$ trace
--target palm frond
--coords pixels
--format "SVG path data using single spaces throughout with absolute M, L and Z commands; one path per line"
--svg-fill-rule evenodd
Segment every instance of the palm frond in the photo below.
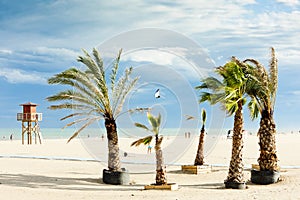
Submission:
M 62 109 L 66 109 L 81 110 L 86 110 L 93 109 L 92 107 L 85 105 L 80 104 L 76 104 L 68 102 L 67 102 L 60 104 L 56 105 L 52 105 L 48 107 L 48 109 L 55 110 Z
M 211 105 L 215 105 L 215 104 L 219 103 L 223 104 L 221 103 L 226 103 L 226 94 L 224 90 L 223 92 L 211 94 L 210 99 L 210 101 L 209 101 Z
M 114 91 L 115 83 L 117 75 L 117 73 L 119 65 L 121 54 L 122 53 L 122 49 L 120 49 L 116 59 L 115 60 L 114 65 L 111 72 L 110 78 L 111 84 L 111 88 L 112 92 Z
M 93 53 L 94 59 L 96 63 L 99 70 L 100 70 L 100 74 L 98 75 L 100 75 L 99 79 L 100 79 L 102 83 L 106 83 L 105 76 L 105 72 L 103 64 L 103 61 L 98 50 L 95 48 L 93 48 Z
M 89 77 L 83 72 L 74 68 L 71 68 L 61 73 L 56 75 L 48 80 L 49 85 L 50 84 L 57 84 L 68 85 L 73 87 L 77 89 L 83 93 L 91 99 L 96 101 L 102 108 L 107 106 L 104 100 L 105 100 L 104 96 L 103 95 L 95 85 L 93 85 L 89 79 Z
M 148 111 L 147 116 L 148 120 L 151 125 L 153 129 L 153 131 L 156 135 L 157 133 L 158 135 L 159 129 L 157 118 L 156 118 L 149 112 Z
M 93 100 L 79 92 L 77 92 L 73 90 L 65 90 L 67 91 L 62 91 L 58 93 L 55 95 L 47 97 L 46 99 L 51 102 L 56 101 L 70 100 L 75 102 L 79 102 L 84 105 L 88 106 L 92 106 L 98 108 L 98 109 L 102 109 L 102 107 L 95 103 Z
M 78 136 L 79 133 L 87 127 L 91 125 L 93 122 L 94 124 L 95 119 L 91 119 L 93 120 L 90 120 L 86 123 L 79 129 L 68 139 L 67 143 L 68 143 L 73 139 Z
M 88 112 L 83 112 L 73 113 L 66 116 L 60 119 L 61 121 L 71 118 L 79 116 L 90 115 L 92 111 Z
M 134 109 L 130 109 L 127 111 L 131 114 L 137 112 L 142 112 L 140 113 L 147 112 L 148 112 L 152 109 L 150 108 L 136 108 Z
M 252 98 L 248 104 L 248 108 L 250 111 L 250 116 L 252 120 L 253 120 L 258 117 L 259 113 L 261 113 L 262 112 L 260 108 L 261 108 L 255 98 Z
M 238 109 L 238 105 L 237 101 L 227 100 L 229 101 L 226 101 L 225 107 L 227 112 L 229 115 L 230 116 L 234 114 Z
M 271 52 L 270 69 L 270 73 L 269 77 L 270 83 L 269 81 L 270 87 L 270 93 L 272 98 L 271 102 L 272 106 L 272 109 L 274 109 L 275 102 L 276 100 L 276 96 L 278 84 L 278 70 L 277 59 L 275 54 L 275 50 L 272 46 L 271 48 Z
M 150 131 L 150 129 L 146 126 L 140 123 L 135 123 L 135 125 L 136 127 L 146 129 L 144 130 Z
M 200 96 L 199 103 L 200 103 L 207 102 L 205 101 L 211 102 L 212 93 L 206 92 L 202 92 Z
M 146 145 L 150 144 L 153 138 L 152 134 L 151 136 L 147 136 L 143 138 L 137 140 L 130 145 L 132 146 L 138 146 L 142 144 Z
M 206 111 L 203 107 L 202 112 L 202 123 L 205 124 L 206 120 Z
M 193 116 L 189 115 L 185 115 L 187 121 L 188 120 L 194 120 L 197 119 Z
M 223 86 L 222 82 L 220 82 L 217 78 L 213 77 L 208 77 L 206 78 L 201 81 L 203 83 L 200 85 L 195 87 L 196 90 L 208 89 L 214 91 L 219 91 Z
M 157 123 L 158 129 L 160 127 L 161 123 L 161 114 L 159 113 L 157 118 L 156 121 L 157 119 Z
M 91 119 L 95 119 L 93 118 L 92 118 L 88 116 L 89 117 L 81 118 L 80 118 L 69 123 L 65 125 L 62 129 L 64 129 L 73 125 L 81 123 L 85 121 L 89 121 Z
M 132 91 L 132 90 L 136 84 L 139 78 L 139 77 L 134 78 L 132 81 L 129 81 L 129 75 L 131 74 L 132 68 L 130 68 L 130 72 L 126 73 L 126 76 L 124 80 L 125 80 L 124 87 L 119 87 L 121 88 L 115 91 L 115 92 L 120 90 L 120 93 L 117 95 L 113 95 L 117 99 L 114 99 L 113 106 L 113 112 L 116 117 L 121 113 L 123 106 L 125 102 L 125 100 L 130 91 Z
M 266 88 L 268 87 L 269 81 L 268 74 L 264 66 L 256 60 L 254 59 L 247 59 L 243 61 L 245 63 L 249 62 L 254 64 L 256 67 L 257 77 L 263 86 Z

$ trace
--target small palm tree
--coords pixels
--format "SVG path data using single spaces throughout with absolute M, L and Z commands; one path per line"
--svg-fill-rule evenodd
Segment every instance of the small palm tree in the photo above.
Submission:
M 238 66 L 235 62 L 231 61 L 222 66 L 217 68 L 216 73 L 222 77 L 222 81 L 221 81 L 214 77 L 209 77 L 203 80 L 201 85 L 196 87 L 196 89 L 201 90 L 209 90 L 201 93 L 199 103 L 207 101 L 213 105 L 217 103 L 221 103 L 222 107 L 226 110 L 229 116 L 234 115 L 233 139 L 232 142 L 232 152 L 228 176 L 224 183 L 228 183 L 232 182 L 237 183 L 244 183 L 243 172 L 243 164 L 242 159 L 243 151 L 243 114 L 242 110 L 244 105 L 246 101 L 245 96 L 247 79 L 244 74 L 243 69 Z
M 204 163 L 204 144 L 205 130 L 206 114 L 206 113 L 205 109 L 202 109 L 201 115 L 202 123 L 202 127 L 200 133 L 199 142 L 197 150 L 197 152 L 194 163 L 195 166 L 199 165 L 203 165 Z M 187 116 L 187 120 L 190 120 L 195 118 L 192 116 Z
M 161 116 L 160 113 L 157 117 L 153 116 L 150 112 L 147 112 L 147 116 L 149 123 L 151 126 L 151 128 L 149 128 L 145 125 L 139 123 L 135 123 L 136 128 L 137 127 L 142 128 L 153 133 L 153 135 L 150 135 L 140 139 L 132 143 L 131 146 L 138 146 L 142 144 L 146 145 L 150 144 L 153 138 L 155 138 L 155 142 L 156 162 L 156 185 L 163 185 L 167 184 L 166 173 L 163 156 L 162 152 L 161 145 L 163 138 L 162 136 L 159 136 L 161 120 Z
M 271 58 L 269 66 L 269 73 L 264 66 L 257 61 L 253 59 L 247 59 L 240 65 L 245 65 L 249 68 L 252 67 L 252 72 L 253 78 L 252 82 L 253 88 L 247 92 L 251 98 L 251 101 L 248 106 L 250 108 L 252 117 L 255 118 L 260 114 L 261 117 L 260 122 L 260 127 L 258 131 L 260 151 L 260 155 L 258 159 L 260 170 L 265 171 L 274 171 L 278 170 L 278 161 L 276 149 L 276 137 L 275 139 L 276 131 L 276 127 L 273 115 L 276 97 L 278 81 L 278 70 L 277 61 L 274 48 L 271 48 Z M 255 66 L 253 67 L 247 63 L 251 63 Z
M 68 143 L 74 138 L 84 129 L 98 120 L 104 120 L 108 141 L 108 167 L 110 171 L 121 171 L 119 153 L 118 136 L 117 131 L 116 118 L 121 114 L 124 102 L 128 94 L 133 88 L 137 82 L 139 78 L 129 79 L 133 68 L 126 69 L 124 74 L 119 79 L 117 77 L 120 59 L 122 50 L 120 50 L 116 58 L 109 77 L 109 82 L 107 82 L 103 62 L 98 51 L 94 47 L 93 52 L 93 59 L 87 51 L 83 50 L 85 56 L 79 56 L 77 61 L 84 64 L 87 67 L 85 71 L 75 68 L 70 68 L 48 79 L 48 84 L 58 84 L 72 87 L 71 89 L 60 92 L 47 98 L 48 101 L 53 102 L 63 102 L 57 105 L 51 105 L 50 109 L 54 110 L 61 109 L 69 109 L 73 111 L 73 113 L 64 117 L 60 120 L 73 119 L 72 123 L 67 123 L 66 127 L 78 124 L 84 124 L 69 138 Z

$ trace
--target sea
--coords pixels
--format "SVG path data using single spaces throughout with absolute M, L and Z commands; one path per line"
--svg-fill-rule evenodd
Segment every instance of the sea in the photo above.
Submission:
M 76 132 L 76 128 L 64 128 L 66 129 L 58 128 L 41 128 L 40 133 L 43 139 L 68 139 Z M 199 135 L 199 130 L 195 129 L 183 128 L 166 128 L 161 130 L 161 135 L 168 136 L 182 136 L 184 137 L 189 135 L 192 136 Z M 140 138 L 138 137 L 149 135 L 149 132 L 136 128 L 127 128 L 129 129 L 123 128 L 125 129 L 118 129 L 118 136 L 122 138 Z M 0 140 L 10 140 L 11 135 L 13 139 L 20 140 L 22 136 L 22 131 L 21 127 L 19 128 L 0 128 Z M 103 128 L 87 128 L 82 131 L 78 136 L 83 138 L 92 137 L 102 137 L 102 136 L 106 137 L 106 130 Z M 216 131 L 209 131 L 209 134 L 218 135 L 227 132 L 222 130 Z

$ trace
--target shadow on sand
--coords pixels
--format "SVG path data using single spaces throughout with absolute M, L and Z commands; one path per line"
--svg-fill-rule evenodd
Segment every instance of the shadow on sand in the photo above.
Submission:
M 0 184 L 3 186 L 9 186 L 21 188 L 43 188 L 47 189 L 66 190 L 73 190 L 96 191 L 106 190 L 113 191 L 130 191 L 139 190 L 143 189 L 143 185 L 136 185 L 138 184 L 125 186 L 108 185 L 103 183 L 102 178 L 97 179 L 91 178 L 80 178 L 58 177 L 52 177 L 40 175 L 35 175 L 13 174 L 5 174 L 0 176 Z

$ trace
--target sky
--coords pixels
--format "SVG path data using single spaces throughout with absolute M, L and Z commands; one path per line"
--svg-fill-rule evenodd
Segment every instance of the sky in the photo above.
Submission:
M 94 47 L 105 47 L 104 50 L 117 53 L 117 48 L 124 48 L 117 43 L 119 35 L 123 36 L 132 32 L 150 28 L 166 30 L 165 32 L 183 36 L 196 43 L 203 51 L 204 58 L 209 58 L 212 65 L 201 70 L 202 74 L 197 76 L 192 66 L 196 63 L 190 63 L 191 51 L 189 58 L 183 56 L 181 40 L 170 37 L 165 40 L 174 42 L 173 50 L 163 48 L 149 49 L 140 42 L 131 53 L 129 46 L 145 36 L 151 41 L 153 35 L 138 35 L 120 43 L 127 47 L 122 58 L 122 65 L 136 67 L 137 75 L 141 76 L 141 83 L 126 103 L 127 107 L 142 105 L 155 107 L 164 114 L 169 127 L 181 126 L 185 114 L 199 114 L 201 106 L 194 103 L 198 93 L 191 90 L 208 71 L 229 61 L 232 55 L 240 59 L 253 58 L 259 61 L 267 67 L 270 56 L 270 46 L 274 47 L 278 58 L 279 76 L 279 84 L 274 116 L 278 131 L 298 132 L 300 128 L 298 124 L 300 109 L 299 101 L 300 97 L 300 68 L 298 64 L 300 60 L 300 0 L 276 0 L 272 1 L 254 0 L 190 0 L 182 1 L 176 0 L 168 1 L 156 0 L 152 1 L 140 0 L 117 1 L 79 0 L 29 0 L 25 1 L 11 0 L 0 0 L 0 128 L 22 127 L 16 120 L 16 113 L 23 111 L 19 104 L 30 101 L 39 104 L 37 111 L 43 113 L 42 127 L 62 127 L 65 123 L 58 121 L 65 113 L 48 110 L 50 103 L 46 101 L 46 97 L 54 94 L 64 88 L 47 84 L 47 79 L 57 73 L 74 66 L 81 66 L 76 60 L 82 53 L 81 48 L 91 52 Z M 260 120 L 251 122 L 245 107 L 245 129 L 257 129 Z M 149 97 L 157 88 L 161 88 L 162 97 L 158 100 Z M 230 128 L 232 124 L 232 118 L 226 118 L 221 124 L 226 128 Z M 223 116 L 223 111 L 217 111 L 219 116 Z M 210 117 L 210 121 L 216 121 L 216 118 Z M 212 116 L 215 111 L 208 110 Z M 126 118 L 121 119 L 125 125 Z M 130 121 L 139 120 L 133 117 Z M 187 98 L 193 99 L 190 103 Z M 162 45 L 166 41 L 160 41 Z M 145 99 L 148 94 L 149 98 Z

